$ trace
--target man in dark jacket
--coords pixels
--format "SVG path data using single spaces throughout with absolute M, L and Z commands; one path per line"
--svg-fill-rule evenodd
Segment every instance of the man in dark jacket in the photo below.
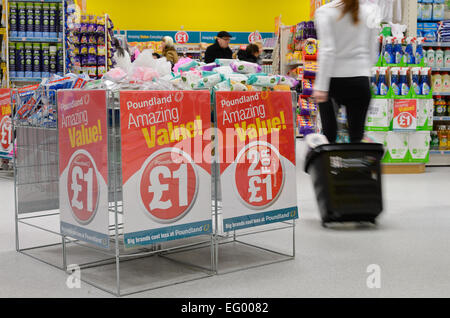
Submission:
M 232 35 L 225 31 L 222 31 L 217 34 L 217 37 L 215 43 L 207 48 L 205 54 L 205 63 L 211 63 L 215 61 L 215 59 L 232 59 L 232 51 L 229 46 Z

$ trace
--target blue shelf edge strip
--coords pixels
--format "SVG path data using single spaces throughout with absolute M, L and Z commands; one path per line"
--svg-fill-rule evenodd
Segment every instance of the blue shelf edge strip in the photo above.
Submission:
M 450 154 L 450 150 L 430 150 L 430 152 L 428 153 L 433 154 L 441 154 L 448 155 Z
M 9 42 L 53 42 L 55 43 L 62 42 L 62 39 L 60 38 L 55 38 L 37 37 L 9 37 Z
M 43 79 L 41 78 L 24 77 L 17 78 L 19 77 L 13 77 L 9 79 L 14 82 L 20 82 L 18 81 L 25 82 L 39 82 Z

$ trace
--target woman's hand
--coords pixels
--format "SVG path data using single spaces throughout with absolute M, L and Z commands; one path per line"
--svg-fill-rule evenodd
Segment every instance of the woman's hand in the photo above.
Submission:
M 314 90 L 313 95 L 313 97 L 316 103 L 323 103 L 328 101 L 328 91 L 322 91 Z

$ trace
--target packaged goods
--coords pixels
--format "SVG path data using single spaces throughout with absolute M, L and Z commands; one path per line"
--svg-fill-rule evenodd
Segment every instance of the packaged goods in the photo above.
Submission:
M 277 85 L 278 83 L 278 77 L 276 76 L 255 76 L 251 75 L 248 80 L 248 84 L 252 85 L 269 87 L 273 87 Z
M 10 36 L 13 37 L 17 37 L 18 35 L 18 3 L 16 2 L 10 2 L 9 7 L 10 7 L 9 16 L 9 20 Z
M 18 36 L 23 37 L 27 36 L 26 35 L 26 22 L 27 24 L 26 17 L 26 3 L 24 2 L 18 2 L 17 6 L 18 10 L 17 9 L 18 23 L 17 21 Z
M 50 37 L 50 24 L 49 26 L 50 20 L 50 5 L 47 3 L 43 3 L 42 6 L 42 36 L 45 37 Z
M 42 4 L 40 3 L 34 3 L 34 35 L 37 37 L 42 37 Z
M 16 46 L 15 42 L 11 42 L 9 45 L 9 62 L 10 76 L 12 77 L 16 77 Z
M 33 77 L 40 78 L 41 76 L 41 44 L 39 43 L 33 43 Z
M 33 37 L 34 35 L 34 16 L 35 12 L 34 11 L 34 4 L 31 2 L 27 2 L 26 5 L 26 36 L 29 37 Z
M 260 65 L 253 63 L 242 61 L 235 61 L 230 64 L 230 66 L 234 72 L 245 74 L 259 73 L 262 69 Z

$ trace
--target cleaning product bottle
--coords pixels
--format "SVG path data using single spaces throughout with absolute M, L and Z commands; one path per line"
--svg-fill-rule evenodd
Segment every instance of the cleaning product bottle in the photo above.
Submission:
M 411 73 L 412 73 L 412 77 L 411 84 L 412 88 L 416 95 L 421 95 L 422 90 L 421 88 L 423 79 L 421 76 L 419 81 L 419 78 L 421 69 L 419 68 L 412 68 Z
M 435 67 L 438 68 L 443 68 L 445 64 L 444 59 L 444 51 L 440 48 L 438 48 L 435 52 Z
M 399 64 L 403 61 L 402 60 L 404 54 L 402 46 L 403 38 L 394 38 L 395 45 L 393 50 L 395 58 L 395 64 Z
M 420 70 L 420 95 L 427 95 L 430 93 L 429 74 L 429 68 L 423 68 L 421 69 Z
M 386 80 L 386 76 L 387 68 L 385 67 L 383 67 L 379 69 L 378 89 L 378 94 L 382 96 L 386 96 L 388 92 L 388 88 Z
M 395 67 L 394 67 L 392 68 L 391 69 L 391 86 L 395 95 L 397 96 L 400 95 L 399 78 L 399 68 Z
M 447 48 L 445 52 L 444 63 L 444 67 L 446 68 L 450 68 L 450 48 Z
M 421 63 L 424 56 L 423 45 L 425 38 L 421 37 L 418 37 L 416 43 L 415 60 L 416 64 L 420 64 Z
M 395 59 L 393 53 L 393 37 L 387 37 L 386 40 L 384 56 L 386 63 L 391 64 L 395 62 Z
M 442 91 L 442 76 L 439 74 L 434 74 L 432 77 L 432 88 L 433 92 L 437 93 L 441 93 Z
M 435 67 L 435 52 L 433 48 L 430 48 L 426 51 L 427 55 L 426 61 L 428 66 L 429 67 Z
M 413 48 L 413 43 L 415 42 L 415 38 L 411 37 L 407 37 L 406 40 L 406 45 L 404 57 L 404 63 L 408 65 L 415 64 L 415 60 Z
M 409 87 L 407 77 L 408 68 L 404 67 L 406 68 L 400 68 L 400 78 L 399 82 L 400 90 L 400 95 L 404 96 L 408 95 L 410 87 L 409 89 Z
M 450 93 L 450 75 L 447 73 L 445 73 L 443 77 L 442 84 L 442 92 L 449 93 Z
M 372 94 L 375 95 L 379 95 L 379 92 L 377 82 L 377 68 L 373 67 L 371 71 L 371 84 Z

